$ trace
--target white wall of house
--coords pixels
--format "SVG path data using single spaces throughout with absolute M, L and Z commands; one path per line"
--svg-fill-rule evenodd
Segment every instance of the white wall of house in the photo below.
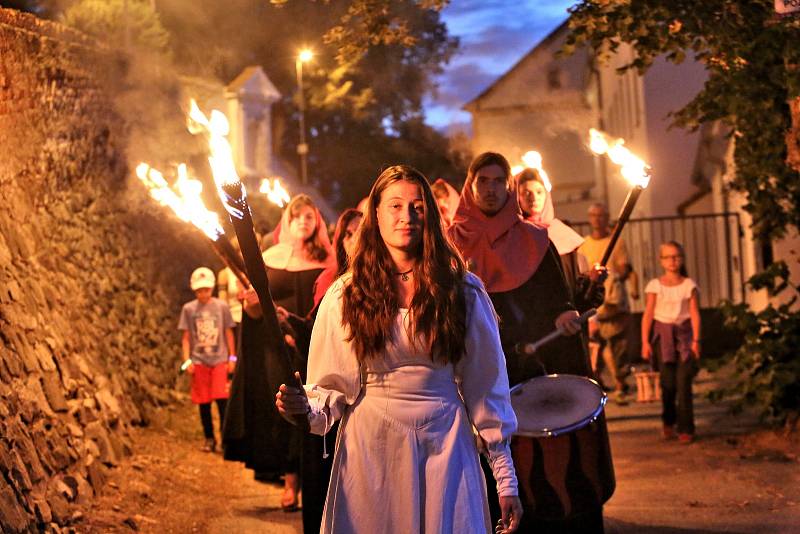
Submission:
M 252 195 L 258 188 L 262 178 L 278 178 L 292 196 L 301 193 L 308 194 L 319 208 L 327 222 L 335 222 L 338 216 L 337 212 L 315 188 L 301 185 L 294 169 L 273 153 L 273 137 L 271 107 L 281 96 L 266 74 L 260 66 L 251 66 L 246 68 L 231 82 L 225 87 L 226 112 L 230 125 L 229 138 L 238 172 L 245 180 Z
M 634 217 L 677 215 L 678 207 L 698 189 L 691 179 L 698 146 L 698 135 L 669 127 L 668 112 L 680 109 L 699 91 L 707 77 L 702 65 L 690 59 L 677 66 L 659 58 L 644 77 L 631 70 L 621 74 L 616 70 L 636 57 L 632 47 L 622 43 L 615 54 L 598 63 L 594 71 L 592 58 L 587 50 L 580 50 L 568 58 L 555 58 L 567 35 L 563 26 L 549 36 L 485 92 L 465 107 L 473 116 L 473 152 L 495 150 L 505 154 L 514 165 L 525 151 L 535 149 L 542 153 L 545 167 L 554 185 L 554 200 L 559 217 L 571 220 L 584 220 L 588 205 L 595 201 L 606 202 L 613 215 L 619 210 L 630 188 L 615 165 L 605 158 L 594 157 L 586 148 L 590 127 L 599 128 L 614 137 L 624 138 L 627 147 L 653 167 L 654 173 L 650 188 L 637 203 Z
M 599 86 L 597 102 L 597 127 L 611 136 L 624 139 L 626 147 L 643 160 L 649 161 L 648 136 L 642 78 L 631 70 L 619 75 L 617 69 L 631 62 L 635 56 L 632 46 L 622 43 L 614 55 L 596 64 Z M 595 188 L 595 199 L 607 203 L 612 214 L 616 214 L 622 205 L 630 189 L 630 185 L 621 175 L 618 167 L 606 158 L 598 158 L 603 173 Z M 638 201 L 633 217 L 649 216 L 652 196 L 648 190 Z
M 669 113 L 684 108 L 702 88 L 707 78 L 704 67 L 701 63 L 688 59 L 679 65 L 667 62 L 662 56 L 656 60 L 643 78 L 643 98 L 646 103 L 645 107 L 648 149 L 648 162 L 653 168 L 653 178 L 649 195 L 659 201 L 650 204 L 649 211 L 651 216 L 676 215 L 678 206 L 689 198 L 698 189 L 691 179 L 698 152 L 699 134 L 679 128 L 669 128 L 671 121 Z
M 596 126 L 597 120 L 592 101 L 594 96 L 592 72 L 587 67 L 591 58 L 585 50 L 567 58 L 557 60 L 554 55 L 563 43 L 564 34 L 557 34 L 551 39 L 547 39 L 532 53 L 525 56 L 522 60 L 480 97 L 465 107 L 473 115 L 473 152 L 495 151 L 504 154 L 513 165 L 521 163 L 521 155 L 530 150 L 537 150 L 542 154 L 545 168 L 554 184 L 554 199 L 559 208 L 559 217 L 568 218 L 584 218 L 590 192 L 596 183 L 597 165 L 595 159 L 585 146 L 588 129 Z

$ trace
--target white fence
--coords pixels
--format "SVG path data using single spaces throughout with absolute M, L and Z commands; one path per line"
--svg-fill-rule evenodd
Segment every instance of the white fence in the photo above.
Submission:
M 744 277 L 742 269 L 742 233 L 738 214 L 731 213 L 695 215 L 633 219 L 626 224 L 622 234 L 631 257 L 631 263 L 639 276 L 640 298 L 631 304 L 633 311 L 642 311 L 644 303 L 643 291 L 647 281 L 662 274 L 659 259 L 659 244 L 672 240 L 683 244 L 686 254 L 685 263 L 690 277 L 696 281 L 700 287 L 701 307 L 706 308 L 716 307 L 723 299 L 741 303 L 744 298 Z M 587 235 L 591 232 L 588 223 L 571 224 L 578 233 Z

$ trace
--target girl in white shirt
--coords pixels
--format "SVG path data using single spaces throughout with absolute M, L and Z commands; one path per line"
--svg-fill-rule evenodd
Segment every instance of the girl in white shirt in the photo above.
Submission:
M 683 246 L 673 240 L 660 245 L 660 261 L 665 273 L 660 277 L 652 279 L 645 288 L 646 304 L 641 327 L 643 360 L 652 360 L 654 365 L 660 372 L 663 408 L 662 415 L 664 439 L 675 438 L 676 426 L 679 440 L 686 444 L 693 442 L 694 430 L 692 395 L 692 381 L 696 371 L 696 361 L 700 356 L 700 330 L 699 293 L 696 283 L 688 277 L 684 264 Z M 653 344 L 659 348 L 658 359 L 654 358 Z

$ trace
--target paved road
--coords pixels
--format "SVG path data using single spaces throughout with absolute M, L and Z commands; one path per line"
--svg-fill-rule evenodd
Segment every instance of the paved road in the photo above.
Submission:
M 617 479 L 617 490 L 605 509 L 607 534 L 800 533 L 800 465 L 797 458 L 777 448 L 763 446 L 747 447 L 749 433 L 757 429 L 753 416 L 732 417 L 724 406 L 709 403 L 700 394 L 709 389 L 710 383 L 702 373 L 698 380 L 696 407 L 698 441 L 688 446 L 674 441 L 666 442 L 660 438 L 660 403 L 633 403 L 626 406 L 609 403 L 606 411 L 608 420 Z M 231 528 L 254 533 L 300 533 L 299 514 L 287 515 L 278 509 L 279 490 L 272 488 L 265 502 L 265 485 L 252 485 L 246 472 L 242 472 L 241 491 L 230 501 L 229 514 L 214 519 L 207 530 L 211 533 L 229 532 Z
M 280 505 L 281 489 L 275 486 L 253 482 L 252 473 L 241 468 L 237 473 L 239 480 L 237 493 L 228 499 L 227 509 L 226 513 L 213 518 L 206 526 L 206 533 L 211 534 L 229 534 L 233 532 L 239 532 L 251 534 L 302 534 L 302 522 L 300 512 L 286 513 L 281 510 Z
M 709 403 L 701 397 L 696 400 L 697 442 L 687 446 L 674 441 L 666 442 L 660 436 L 660 405 L 637 403 L 621 406 L 610 403 L 607 412 L 618 488 L 605 509 L 607 534 L 715 533 L 720 532 L 745 533 L 800 533 L 800 464 L 797 457 L 767 443 L 750 447 L 748 434 L 756 428 L 754 417 L 728 415 L 726 407 Z M 710 384 L 701 373 L 696 390 L 706 391 Z
M 757 430 L 753 417 L 731 417 L 723 406 L 712 405 L 698 394 L 696 404 L 698 440 L 689 446 L 660 439 L 660 404 L 632 403 L 623 407 L 610 402 L 606 409 L 617 480 L 617 490 L 605 508 L 607 534 L 800 533 L 800 461 L 779 437 Z M 127 524 L 135 523 L 143 533 L 193 532 L 215 534 L 242 532 L 257 534 L 297 534 L 302 533 L 300 513 L 286 514 L 279 509 L 280 487 L 253 482 L 252 473 L 238 463 L 224 462 L 220 456 L 197 451 L 199 440 L 195 411 L 188 404 L 181 409 L 165 412 L 171 430 L 145 429 L 134 432 L 137 454 L 110 473 L 109 489 L 87 510 L 81 532 L 130 532 Z M 697 393 L 707 390 L 711 383 L 699 376 Z

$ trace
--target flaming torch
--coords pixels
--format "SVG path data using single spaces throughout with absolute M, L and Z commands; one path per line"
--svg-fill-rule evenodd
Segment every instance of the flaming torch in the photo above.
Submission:
M 625 146 L 623 139 L 610 140 L 604 133 L 594 129 L 590 129 L 590 148 L 595 154 L 608 156 L 611 161 L 620 167 L 621 174 L 632 186 L 626 198 L 617 220 L 607 247 L 600 262 L 601 267 L 606 265 L 621 234 L 623 228 L 629 219 L 641 193 L 649 184 L 651 176 L 651 168 L 642 160 L 636 156 Z
M 136 168 L 136 175 L 148 190 L 150 194 L 157 202 L 168 207 L 182 220 L 192 224 L 203 232 L 209 240 L 214 250 L 227 267 L 228 266 L 244 287 L 249 287 L 250 283 L 244 273 L 244 265 L 240 256 L 227 239 L 220 224 L 218 215 L 204 206 L 201 196 L 202 183 L 190 178 L 185 164 L 179 164 L 178 169 L 178 179 L 176 183 L 177 193 L 171 188 L 161 172 L 145 163 L 140 163 Z
M 264 329 L 269 351 L 278 357 L 271 360 L 275 362 L 277 368 L 269 369 L 279 383 L 292 384 L 296 382 L 280 328 L 275 307 L 271 296 L 266 269 L 257 241 L 247 197 L 246 190 L 235 169 L 231 147 L 226 137 L 229 132 L 229 124 L 223 112 L 214 109 L 208 118 L 192 99 L 190 106 L 188 128 L 191 133 L 196 134 L 204 133 L 208 139 L 210 152 L 209 161 L 221 200 L 229 215 L 239 241 L 247 273 L 261 305 L 263 316 L 261 323 Z M 307 425 L 306 417 L 301 417 L 291 422 Z M 277 391 L 277 383 L 273 389 Z
M 544 169 L 542 163 L 542 157 L 539 152 L 532 150 L 525 153 L 521 158 L 523 163 L 522 165 L 516 165 L 511 169 L 512 175 L 516 175 L 521 172 L 526 168 L 535 169 L 541 178 L 545 188 L 548 192 L 552 191 L 552 184 L 547 173 Z
M 269 201 L 281 208 L 285 207 L 290 202 L 291 198 L 287 190 L 280 184 L 280 178 L 275 177 L 271 185 L 269 179 L 263 179 L 260 185 L 259 192 L 265 194 Z

